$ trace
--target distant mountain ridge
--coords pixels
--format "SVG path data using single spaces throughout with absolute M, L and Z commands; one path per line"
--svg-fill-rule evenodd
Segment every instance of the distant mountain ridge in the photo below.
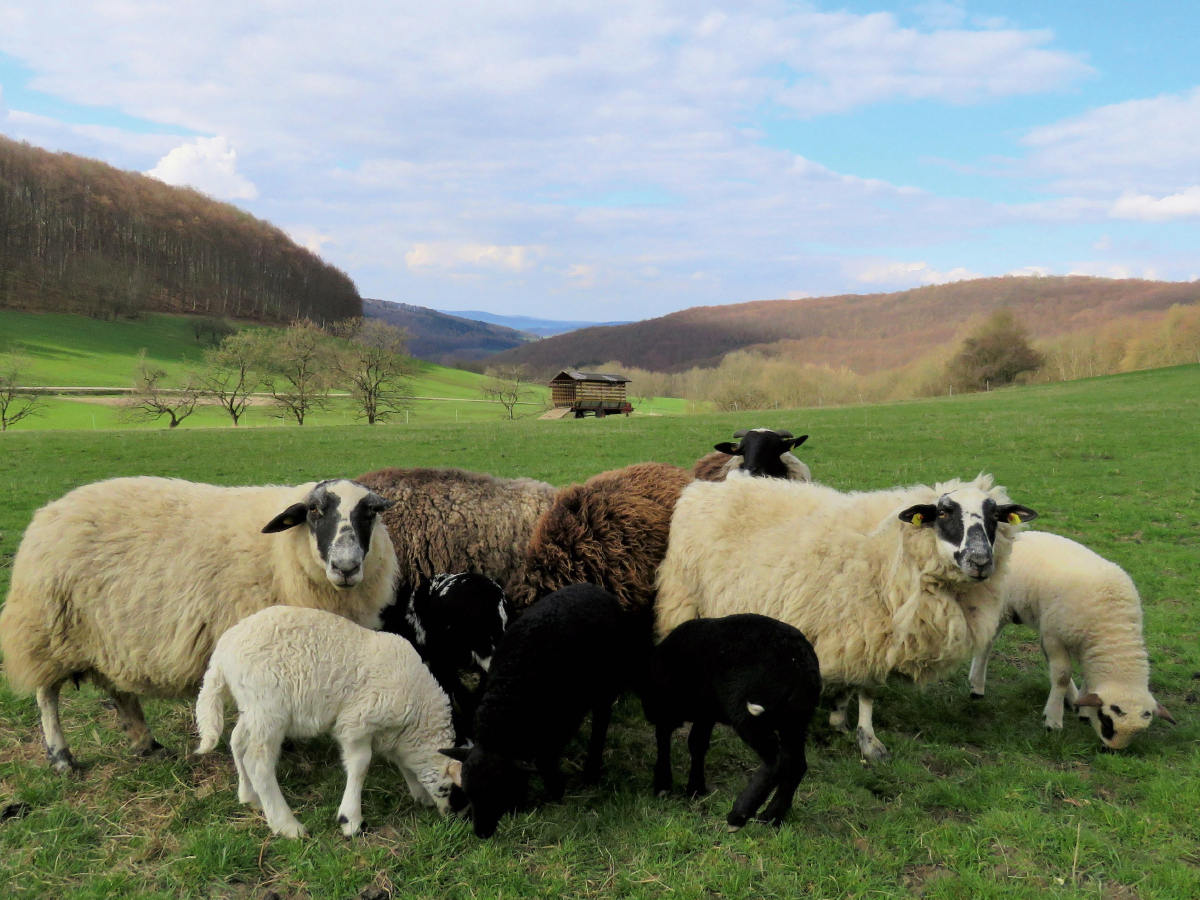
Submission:
M 509 316 L 474 310 L 458 311 L 438 310 L 445 314 L 503 326 L 543 337 L 553 336 L 588 327 L 610 326 L 628 324 L 628 321 L 618 321 L 604 322 L 544 319 L 519 315 Z
M 1095 328 L 1124 317 L 1158 316 L 1175 304 L 1191 305 L 1200 302 L 1200 282 L 1171 282 L 1067 276 L 1018 277 L 1006 276 L 924 287 L 901 292 L 767 301 L 691 308 L 654 319 L 618 326 L 584 328 L 499 353 L 494 362 L 525 364 L 540 374 L 565 366 L 585 368 L 613 361 L 654 371 L 671 372 L 718 365 L 728 353 L 746 348 L 863 373 L 897 368 L 953 340 L 964 326 L 998 309 L 1009 308 L 1035 338 L 1055 336 L 1087 328 Z
M 481 360 L 494 354 L 538 340 L 537 336 L 510 328 L 443 313 L 433 309 L 402 303 L 372 299 L 363 299 L 363 315 L 381 319 L 395 326 L 407 329 L 410 335 L 408 351 L 415 357 L 444 365 Z

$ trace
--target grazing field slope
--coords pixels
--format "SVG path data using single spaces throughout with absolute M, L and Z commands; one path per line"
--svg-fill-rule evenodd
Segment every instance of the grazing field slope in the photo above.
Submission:
M 992 471 L 1020 502 L 1042 513 L 1036 526 L 1080 540 L 1128 569 L 1143 593 L 1155 693 L 1180 724 L 1157 723 L 1126 752 L 1105 752 L 1091 729 L 1069 716 L 1064 731 L 1047 735 L 1040 722 L 1048 681 L 1034 634 L 1011 627 L 997 644 L 985 700 L 969 700 L 965 673 L 922 690 L 896 681 L 878 699 L 875 725 L 895 756 L 890 763 L 865 767 L 853 739 L 819 727 L 809 747 L 810 770 L 781 833 L 757 823 L 728 835 L 723 817 L 756 761 L 731 732 L 718 728 L 709 760 L 711 796 L 655 798 L 650 789 L 655 740 L 634 699 L 618 707 L 599 787 L 581 786 L 582 742 L 570 750 L 567 797 L 505 819 L 492 842 L 475 841 L 468 826 L 413 807 L 399 774 L 377 761 L 368 776 L 363 806 L 371 833 L 347 843 L 333 822 L 344 781 L 335 744 L 320 739 L 283 754 L 279 778 L 289 803 L 314 836 L 303 842 L 272 839 L 258 814 L 238 805 L 233 765 L 225 749 L 204 758 L 133 760 L 94 688 L 64 691 L 64 727 L 87 772 L 79 779 L 61 779 L 45 767 L 35 704 L 0 685 L 0 804 L 25 803 L 27 813 L 0 823 L 0 896 L 18 898 L 135 896 L 161 898 L 351 898 L 378 887 L 396 897 L 762 898 L 767 897 L 1078 898 L 1172 900 L 1200 896 L 1200 564 L 1200 511 L 1194 465 L 1200 432 L 1200 365 L 920 402 L 833 409 L 580 422 L 576 429 L 534 420 L 466 425 L 175 431 L 19 432 L 0 435 L 0 593 L 5 592 L 13 554 L 34 509 L 78 485 L 115 475 L 154 474 L 233 484 L 350 476 L 385 465 L 450 465 L 566 483 L 640 459 L 688 464 L 736 428 L 764 425 L 812 435 L 801 454 L 819 480 L 839 488 L 867 489 Z M 149 721 L 163 743 L 180 752 L 194 745 L 189 703 L 149 702 Z M 676 774 L 684 769 L 684 742 L 676 741 Z
M 717 365 L 726 354 L 739 349 L 759 349 L 770 354 L 781 352 L 802 362 L 849 368 L 862 373 L 898 368 L 955 339 L 962 327 L 999 309 L 1009 308 L 1036 338 L 1047 338 L 1082 329 L 1095 329 L 1117 319 L 1160 316 L 1174 304 L 1192 305 L 1200 301 L 1200 282 L 1183 283 L 1108 279 L 1077 276 L 987 278 L 913 289 L 905 292 L 766 301 L 692 308 L 658 318 L 621 326 L 585 328 L 504 352 L 495 361 L 525 363 L 542 372 L 568 365 L 584 368 L 617 359 L 624 365 L 665 372 Z

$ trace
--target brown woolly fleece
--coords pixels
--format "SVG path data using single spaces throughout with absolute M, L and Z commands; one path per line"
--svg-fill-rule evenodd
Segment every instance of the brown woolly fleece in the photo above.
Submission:
M 653 608 L 655 571 L 665 555 L 673 510 L 684 488 L 692 481 L 691 473 L 679 467 L 657 463 L 642 463 L 596 475 L 588 481 L 561 489 L 551 509 L 541 517 L 534 532 L 522 571 L 505 589 L 518 609 L 526 607 L 548 594 L 573 583 L 586 582 L 606 588 L 627 610 L 648 612 Z
M 539 517 L 552 507 L 556 492 L 552 485 L 526 478 L 509 479 L 452 468 L 387 468 L 360 476 L 355 481 L 397 503 L 381 517 L 393 543 L 399 564 L 401 590 L 416 583 L 419 578 L 445 573 L 477 572 L 504 584 L 513 577 L 521 563 Z
M 693 466 L 692 473 L 695 480 L 712 482 L 723 481 L 728 473 L 728 465 L 736 458 L 729 454 L 714 450 L 699 459 Z

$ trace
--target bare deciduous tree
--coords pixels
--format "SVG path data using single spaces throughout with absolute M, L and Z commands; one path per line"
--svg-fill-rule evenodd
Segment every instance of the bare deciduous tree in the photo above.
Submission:
M 537 392 L 533 390 L 524 366 L 508 365 L 490 368 L 485 373 L 488 379 L 481 388 L 484 397 L 503 406 L 510 420 L 517 418 L 515 407 L 519 404 L 528 402 L 537 396 Z
M 278 409 L 277 416 L 282 418 L 293 417 L 301 427 L 310 413 L 327 405 L 334 354 L 329 335 L 310 320 L 299 320 L 264 343 L 263 367 L 265 374 L 264 382 Z
M 220 345 L 205 352 L 206 369 L 198 376 L 203 395 L 216 400 L 230 416 L 235 427 L 240 419 L 251 402 L 250 397 L 262 383 L 260 371 L 264 347 L 264 342 L 260 333 L 252 330 L 243 330 L 225 338 Z
M 200 397 L 200 391 L 195 382 L 195 377 L 189 374 L 183 387 L 171 389 L 162 385 L 168 374 L 149 361 L 146 349 L 139 351 L 138 373 L 135 378 L 134 393 L 123 402 L 125 417 L 133 421 L 155 421 L 164 416 L 169 416 L 169 428 L 173 429 L 194 412 Z
M 30 416 L 41 415 L 43 401 L 43 395 L 31 389 L 24 383 L 26 379 L 26 361 L 13 351 L 0 358 L 0 431 L 5 431 L 10 426 Z
M 392 416 L 412 407 L 411 381 L 415 368 L 406 353 L 408 335 L 406 331 L 387 324 L 381 320 L 356 317 L 339 324 L 334 331 L 347 341 L 337 355 L 336 368 L 350 389 L 359 413 L 357 417 L 372 425 L 386 421 Z

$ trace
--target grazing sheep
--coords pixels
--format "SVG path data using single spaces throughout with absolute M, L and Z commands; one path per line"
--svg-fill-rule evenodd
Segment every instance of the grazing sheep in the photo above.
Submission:
M 983 697 L 987 665 L 996 633 L 1009 622 L 1038 628 L 1049 669 L 1050 691 L 1043 713 L 1046 729 L 1062 728 L 1064 699 L 1076 706 L 1085 720 L 1090 720 L 1105 746 L 1121 750 L 1158 715 L 1174 724 L 1174 720 L 1149 691 L 1149 665 L 1143 638 L 1141 601 L 1132 580 L 1120 567 L 1072 540 L 1045 532 L 1027 532 L 1015 536 L 1005 578 L 970 591 L 964 603 L 970 617 L 977 609 L 998 610 L 997 621 L 979 625 L 979 630 L 986 643 L 976 649 L 969 676 L 972 697 Z M 1078 692 L 1072 678 L 1073 660 L 1081 666 L 1083 682 Z M 987 594 L 999 593 L 1001 603 L 995 604 Z M 978 604 L 973 593 L 984 595 Z
M 443 753 L 463 763 L 460 772 L 451 773 L 470 801 L 475 835 L 485 839 L 493 834 L 502 815 L 524 802 L 527 781 L 518 762 L 533 762 L 551 798 L 561 799 L 566 783 L 558 762 L 589 709 L 593 718 L 583 779 L 588 782 L 599 781 L 602 754 L 614 700 L 624 691 L 638 686 L 648 663 L 650 647 L 649 633 L 631 622 L 616 599 L 599 587 L 579 583 L 555 592 L 533 606 L 507 629 L 493 658 L 488 679 L 474 717 L 475 744 L 468 748 L 446 748 Z
M 58 708 L 59 689 L 68 678 L 89 679 L 112 695 L 124 729 L 140 756 L 162 750 L 146 726 L 138 696 L 195 696 L 216 639 L 233 624 L 264 607 L 283 604 L 323 609 L 369 627 L 379 626 L 379 610 L 392 600 L 397 560 L 377 515 L 391 503 L 358 484 L 340 479 L 302 485 L 228 488 L 164 478 L 116 478 L 78 488 L 36 512 L 17 551 L 9 594 L 0 617 L 0 641 L 9 682 L 16 691 L 36 692 L 49 761 L 58 772 L 78 768 L 62 733 Z
M 808 770 L 805 753 L 807 730 L 820 697 L 821 681 L 817 655 L 802 633 L 788 624 L 757 614 L 743 614 L 719 618 L 687 620 L 672 631 L 653 651 L 648 682 L 642 698 L 647 717 L 656 727 L 658 750 L 653 787 L 660 796 L 673 788 L 670 755 L 672 733 L 685 722 L 693 722 L 688 741 L 692 764 L 687 789 L 693 797 L 706 794 L 704 761 L 716 722 L 731 725 L 763 761 L 726 818 L 731 831 L 742 827 L 776 789 L 763 817 L 778 828 L 791 807 L 796 788 Z
M 786 479 L 807 482 L 812 482 L 810 469 L 791 452 L 807 440 L 807 434 L 795 439 L 790 432 L 759 428 L 735 431 L 734 436 L 741 439 L 736 445 L 731 442 L 723 442 L 715 445 L 714 451 L 699 459 L 692 468 L 693 475 L 696 481 L 723 481 L 730 471 L 739 470 L 754 476 Z
M 988 578 L 1009 556 L 1012 525 L 1035 518 L 1033 510 L 1010 504 L 1004 491 L 983 474 L 974 480 L 867 493 L 841 493 L 830 488 L 790 481 L 739 477 L 720 483 L 695 482 L 682 493 L 672 521 L 669 548 L 658 574 L 657 631 L 663 637 L 688 619 L 755 611 L 794 625 L 813 641 L 825 682 L 859 689 L 858 743 L 867 759 L 883 759 L 889 754 L 872 727 L 873 693 L 895 670 L 921 683 L 937 678 L 970 655 L 974 641 L 958 599 L 967 586 Z M 844 730 L 848 693 L 840 699 L 830 723 Z
M 348 620 L 320 610 L 277 606 L 262 610 L 228 629 L 218 640 L 197 700 L 196 717 L 201 739 L 198 755 L 214 750 L 223 731 L 224 699 L 232 695 L 240 714 L 229 741 L 239 779 L 239 802 L 260 807 L 273 833 L 296 839 L 308 834 L 282 797 L 276 776 L 276 765 L 283 740 L 331 734 L 339 744 L 347 780 L 337 819 L 347 837 L 357 834 L 362 824 L 361 790 L 374 751 L 390 759 L 401 771 L 415 801 L 448 813 L 453 771 L 460 766 L 438 752 L 453 738 L 449 700 L 411 645 L 401 636 L 367 630 Z
M 596 475 L 586 482 L 561 489 L 553 505 L 536 524 L 522 567 L 506 589 L 516 608 L 526 608 L 551 592 L 575 583 L 596 583 L 612 593 L 627 610 L 648 614 L 653 604 L 655 571 L 666 551 L 672 511 L 684 487 L 692 481 L 692 475 L 682 468 L 658 463 L 642 463 Z
M 552 485 L 526 478 L 509 479 L 457 469 L 413 468 L 388 468 L 360 476 L 356 481 L 396 503 L 382 518 L 393 543 L 399 563 L 399 591 L 406 596 L 422 581 L 443 573 L 479 573 L 507 587 L 519 568 L 539 517 L 553 505 L 557 491 Z
M 482 677 L 488 670 L 492 656 L 514 612 L 501 586 L 483 575 L 467 573 L 438 575 L 423 581 L 406 598 L 398 597 L 396 602 L 381 612 L 382 630 L 402 636 L 412 643 L 442 688 L 457 705 L 454 714 L 455 731 L 460 739 L 469 737 L 477 695 L 464 685 L 458 670 L 473 672 Z

